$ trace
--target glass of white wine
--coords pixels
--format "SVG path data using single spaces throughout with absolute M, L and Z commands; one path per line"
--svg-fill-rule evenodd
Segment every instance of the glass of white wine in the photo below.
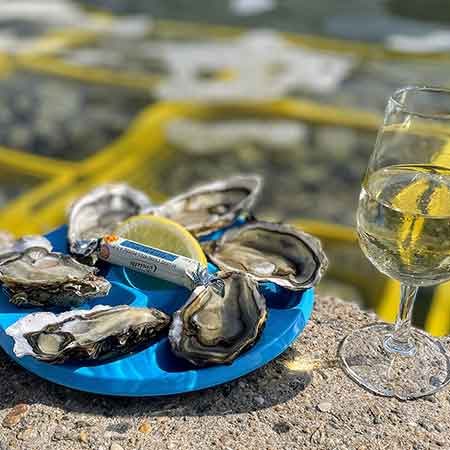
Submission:
M 344 370 L 358 383 L 372 392 L 405 400 L 430 395 L 445 386 L 450 380 L 450 360 L 447 351 L 439 340 L 411 326 L 411 316 L 418 288 L 433 285 L 450 280 L 450 90 L 427 87 L 407 87 L 396 92 L 388 101 L 383 124 L 380 129 L 362 186 L 357 213 L 357 227 L 360 245 L 365 255 L 379 271 L 401 283 L 401 295 L 398 316 L 395 324 L 376 323 L 355 331 L 342 341 L 339 351 Z

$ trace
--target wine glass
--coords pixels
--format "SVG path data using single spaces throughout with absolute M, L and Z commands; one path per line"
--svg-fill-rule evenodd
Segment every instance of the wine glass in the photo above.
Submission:
M 411 315 L 419 286 L 429 286 L 450 280 L 450 91 L 441 88 L 421 87 L 407 87 L 397 91 L 388 101 L 383 124 L 380 129 L 361 189 L 357 214 L 357 227 L 360 245 L 365 255 L 380 272 L 401 282 L 401 295 L 398 316 L 395 324 L 376 323 L 355 331 L 342 340 L 339 352 L 344 369 L 355 381 L 372 392 L 405 400 L 430 395 L 445 386 L 450 381 L 450 365 L 449 354 L 439 340 L 411 326 Z

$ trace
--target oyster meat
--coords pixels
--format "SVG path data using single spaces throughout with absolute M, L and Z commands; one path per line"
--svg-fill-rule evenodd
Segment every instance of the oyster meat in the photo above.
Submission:
M 328 262 L 319 240 L 310 235 L 299 230 L 292 225 L 266 222 L 253 222 L 227 231 L 216 241 L 210 241 L 202 244 L 204 250 L 210 260 L 222 270 L 235 270 L 244 272 L 257 281 L 269 281 L 288 289 L 296 291 L 310 288 L 319 282 L 327 267 Z
M 58 314 L 47 312 L 40 312 L 28 315 L 16 322 L 7 329 L 6 333 L 14 339 L 14 353 L 19 357 L 30 355 L 39 360 L 51 363 L 62 363 L 68 360 L 105 360 L 131 352 L 141 346 L 148 344 L 163 330 L 170 324 L 170 317 L 163 312 L 153 308 L 140 308 L 123 305 L 113 307 L 109 306 L 99 305 L 90 310 L 75 310 Z
M 107 295 L 111 285 L 105 278 L 96 275 L 97 269 L 81 264 L 69 256 L 51 252 L 44 248 L 32 247 L 22 253 L 10 254 L 0 259 L 0 280 L 10 293 L 10 302 L 18 306 L 45 306 L 54 305 L 63 306 L 78 305 L 84 303 L 90 298 L 99 297 Z
M 124 220 L 130 217 L 141 213 L 143 209 L 153 205 L 147 195 L 140 191 L 136 190 L 125 184 L 108 184 L 97 188 L 87 194 L 75 202 L 72 206 L 69 213 L 69 225 L 68 236 L 70 244 L 70 252 L 76 256 L 86 257 L 92 254 L 96 249 L 98 243 L 98 239 L 112 232 L 117 225 Z
M 34 247 L 40 247 L 45 249 L 51 251 L 53 247 L 50 241 L 44 237 L 39 235 L 27 235 L 20 238 L 16 239 L 8 233 L 0 232 L 0 257 L 12 253 L 23 253 L 26 249 Z
M 244 273 L 236 272 L 218 272 L 217 276 L 223 283 L 223 290 L 220 294 L 213 284 L 197 287 L 193 292 L 185 305 L 174 314 L 172 323 L 169 332 L 169 338 L 174 354 L 199 366 L 214 364 L 230 364 L 244 351 L 254 344 L 262 331 L 267 315 L 265 299 L 258 289 L 257 283 Z
M 246 176 L 235 176 L 228 179 L 205 184 L 170 199 L 164 204 L 149 208 L 146 213 L 167 217 L 183 225 L 196 237 L 204 236 L 212 232 L 230 225 L 240 216 L 249 214 L 260 193 L 262 182 L 262 178 L 256 174 Z

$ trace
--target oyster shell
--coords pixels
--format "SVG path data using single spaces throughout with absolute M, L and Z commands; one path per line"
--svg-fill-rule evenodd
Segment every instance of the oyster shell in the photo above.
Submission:
M 28 315 L 10 326 L 5 332 L 15 340 L 14 351 L 17 357 L 22 357 L 28 355 L 45 362 L 54 363 L 61 363 L 67 360 L 106 360 L 134 350 L 140 346 L 147 344 L 169 325 L 170 317 L 163 312 L 153 308 L 139 308 L 122 305 L 113 307 L 100 305 L 90 310 L 77 310 L 56 314 L 48 312 L 40 312 Z
M 187 192 L 172 198 L 162 205 L 150 208 L 144 212 L 169 218 L 181 224 L 197 237 L 203 236 L 230 225 L 241 215 L 249 214 L 259 195 L 262 184 L 262 178 L 256 174 L 246 176 L 236 176 L 223 180 L 201 185 Z
M 204 243 L 203 248 L 209 259 L 222 270 L 238 270 L 249 274 L 255 281 L 269 281 L 288 289 L 296 291 L 310 288 L 319 282 L 327 267 L 328 262 L 319 240 L 310 235 L 299 230 L 292 225 L 266 222 L 254 222 L 226 231 L 219 240 Z
M 10 302 L 18 306 L 45 306 L 54 305 L 65 306 L 82 304 L 90 298 L 105 296 L 109 292 L 110 284 L 106 279 L 95 275 L 97 269 L 83 265 L 69 256 L 51 252 L 44 248 L 33 247 L 26 250 L 22 253 L 9 254 L 0 259 L 0 280 L 8 290 L 11 296 Z
M 223 282 L 223 296 L 216 290 L 213 284 L 197 287 L 193 292 L 185 305 L 173 315 L 173 320 L 169 332 L 169 338 L 173 352 L 178 356 L 187 360 L 196 365 L 201 366 L 212 364 L 229 364 L 245 350 L 255 343 L 263 328 L 267 315 L 265 299 L 258 289 L 257 283 L 244 273 L 234 272 L 221 272 L 215 275 Z
M 44 237 L 39 235 L 27 235 L 20 238 L 16 240 L 11 234 L 7 233 L 0 232 L 0 256 L 10 253 L 20 253 L 24 252 L 27 248 L 38 247 L 45 248 L 46 250 L 51 251 L 53 247 L 50 241 Z
M 99 187 L 88 193 L 75 202 L 72 206 L 69 213 L 69 226 L 68 235 L 71 253 L 77 256 L 86 257 L 92 254 L 96 249 L 98 243 L 98 239 L 107 234 L 111 233 L 118 224 L 129 217 L 140 214 L 143 209 L 149 207 L 153 204 L 143 192 L 136 190 L 125 184 L 108 184 Z

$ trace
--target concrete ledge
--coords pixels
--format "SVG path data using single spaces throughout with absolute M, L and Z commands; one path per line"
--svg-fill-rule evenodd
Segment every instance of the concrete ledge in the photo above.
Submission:
M 0 450 L 69 450 L 85 449 L 106 450 L 169 449 L 278 450 L 303 449 L 348 450 L 409 450 L 450 449 L 450 414 L 449 391 L 445 390 L 433 397 L 412 402 L 401 402 L 371 395 L 349 380 L 337 365 L 336 352 L 339 341 L 351 330 L 375 320 L 374 316 L 361 311 L 355 306 L 333 298 L 318 298 L 312 320 L 294 345 L 275 361 L 248 376 L 217 388 L 182 396 L 140 399 L 117 399 L 81 393 L 48 383 L 26 372 L 13 363 L 1 352 L 0 359 Z

